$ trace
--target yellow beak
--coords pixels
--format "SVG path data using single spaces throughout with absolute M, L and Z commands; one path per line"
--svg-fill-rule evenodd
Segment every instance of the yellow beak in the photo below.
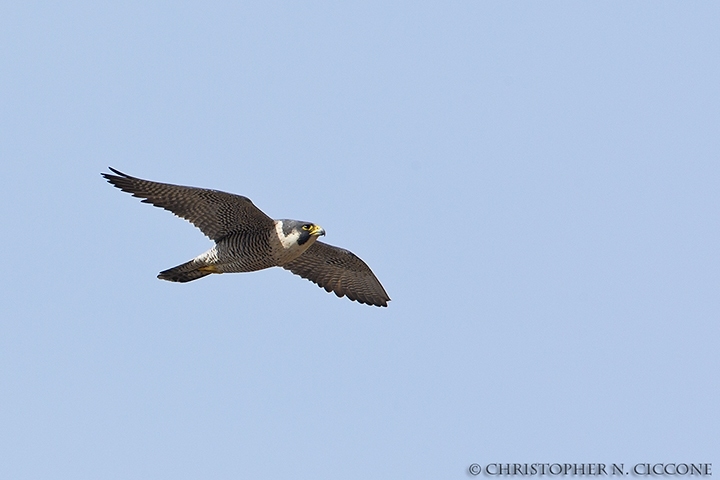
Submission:
M 321 236 L 325 235 L 325 232 L 323 228 L 317 225 L 313 225 L 309 231 L 310 234 L 316 236 Z

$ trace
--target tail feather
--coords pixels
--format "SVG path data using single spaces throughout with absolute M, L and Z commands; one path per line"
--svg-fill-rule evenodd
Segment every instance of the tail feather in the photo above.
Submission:
M 203 263 L 195 260 L 192 260 L 159 273 L 157 278 L 168 281 L 186 283 L 201 278 L 214 272 Z

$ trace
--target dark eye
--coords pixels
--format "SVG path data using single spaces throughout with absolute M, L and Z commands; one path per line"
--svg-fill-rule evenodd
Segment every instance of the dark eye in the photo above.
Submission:
M 302 229 L 305 230 L 310 230 L 312 226 L 311 224 L 306 224 L 302 226 Z

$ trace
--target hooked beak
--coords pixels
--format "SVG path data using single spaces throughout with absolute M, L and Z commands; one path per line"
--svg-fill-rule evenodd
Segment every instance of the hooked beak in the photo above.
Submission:
M 311 229 L 309 231 L 310 234 L 314 236 L 324 236 L 325 232 L 323 228 L 317 225 L 313 225 Z

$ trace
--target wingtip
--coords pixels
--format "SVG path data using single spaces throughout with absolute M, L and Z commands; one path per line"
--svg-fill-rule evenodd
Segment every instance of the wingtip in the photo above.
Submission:
M 382 308 L 383 307 L 388 308 L 388 303 L 391 299 L 388 298 L 384 299 L 375 298 L 377 299 L 354 299 L 350 299 L 356 301 L 359 303 Z
M 112 167 L 108 166 L 108 169 L 115 174 L 126 178 L 132 178 L 132 177 Z M 110 174 L 108 174 L 104 173 L 101 175 L 106 176 Z

